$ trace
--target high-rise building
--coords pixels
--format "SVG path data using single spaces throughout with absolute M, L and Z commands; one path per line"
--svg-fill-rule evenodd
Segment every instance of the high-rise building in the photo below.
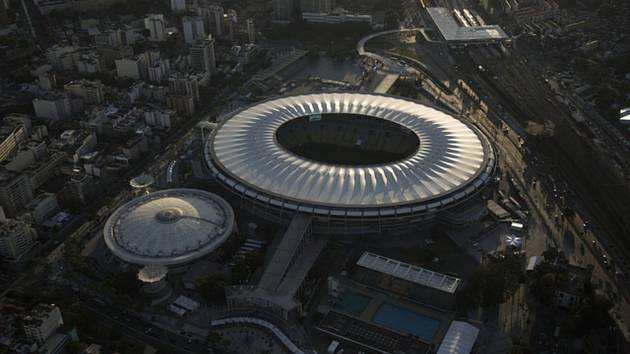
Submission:
M 167 78 L 170 73 L 170 61 L 167 59 L 159 59 L 152 62 L 152 64 L 148 68 L 148 76 L 150 81 L 155 82 L 160 82 Z
M 204 21 L 204 25 L 208 32 L 215 36 L 215 37 L 219 37 L 223 35 L 224 21 L 224 10 L 221 6 L 215 5 L 210 5 L 206 6 L 200 6 L 198 9 L 198 14 L 202 17 Z
M 165 27 L 165 22 L 164 15 L 160 14 L 149 14 L 144 20 L 144 24 L 145 28 L 149 30 L 149 40 L 156 42 L 161 42 L 166 40 Z
M 226 27 L 228 31 L 228 38 L 231 43 L 235 42 L 236 32 L 238 24 L 238 19 L 237 15 L 236 10 L 231 9 L 225 14 Z
M 186 95 L 171 95 L 167 97 L 167 106 L 172 109 L 176 111 L 180 116 L 184 116 L 189 117 L 193 115 L 195 111 L 195 103 L 193 97 Z
M 169 110 L 155 109 L 157 110 L 145 111 L 144 114 L 145 123 L 149 126 L 161 129 L 168 129 L 172 126 L 176 116 L 175 111 Z
M 195 103 L 199 101 L 199 85 L 198 81 L 196 77 L 192 75 L 188 75 L 174 74 L 169 79 L 169 90 L 171 94 L 178 95 L 183 95 L 192 97 Z
M 104 103 L 104 86 L 99 80 L 93 81 L 83 79 L 81 80 L 73 81 L 65 85 L 64 86 L 64 90 L 72 95 L 82 98 L 85 104 L 92 105 L 99 105 Z
M 13 114 L 4 118 L 5 125 L 0 128 L 0 162 L 5 160 L 17 151 L 18 146 L 28 138 L 30 137 L 31 122 L 27 115 Z
M 310 13 L 331 13 L 335 6 L 335 0 L 300 0 L 300 9 L 303 14 L 305 12 Z
M 40 344 L 44 343 L 49 336 L 60 326 L 63 324 L 63 320 L 60 309 L 56 305 L 40 304 L 33 308 L 23 321 L 23 327 L 27 338 Z
M 57 85 L 56 80 L 56 76 L 54 72 L 48 71 L 49 72 L 44 72 L 38 75 L 38 83 L 40 88 L 47 91 L 51 91 L 55 89 Z
M 216 70 L 216 62 L 214 44 L 214 39 L 208 36 L 208 39 L 202 41 L 197 43 L 191 47 L 190 52 L 191 65 L 193 69 L 197 72 L 205 72 L 214 73 Z
M 205 31 L 203 17 L 199 16 L 184 16 L 182 19 L 182 23 L 184 35 L 185 43 L 190 44 L 195 42 L 205 37 Z
M 281 22 L 288 22 L 292 19 L 294 3 L 293 0 L 272 0 L 273 16 L 273 20 Z
M 0 210 L 0 257 L 12 260 L 19 259 L 22 255 L 30 250 L 36 244 L 37 238 L 36 231 L 25 222 L 6 218 L 2 210 Z
M 32 189 L 30 183 L 30 178 L 26 174 L 14 172 L 1 167 L 0 170 L 0 205 L 9 217 L 17 215 L 18 211 L 29 203 L 33 198 Z
M 33 105 L 36 117 L 44 118 L 56 121 L 68 119 L 72 116 L 72 111 L 70 99 L 67 94 L 63 93 L 53 92 L 33 100 Z
M 9 19 L 8 17 L 6 5 L 4 0 L 0 0 L 0 29 L 2 29 L 6 28 L 9 24 Z
M 255 27 L 253 19 L 247 19 L 246 23 L 248 39 L 248 42 L 253 44 L 254 42 L 255 44 L 255 36 L 256 34 Z
M 67 199 L 77 203 L 83 204 L 87 204 L 92 198 L 95 194 L 96 191 L 95 184 L 93 177 L 87 174 L 82 174 L 74 176 L 66 183 L 64 192 Z
M 178 12 L 185 11 L 186 9 L 186 0 L 171 0 L 170 3 L 171 10 L 174 12 Z
M 118 77 L 124 77 L 131 78 L 137 80 L 141 79 L 146 77 L 147 65 L 146 56 L 142 55 L 132 58 L 123 58 L 115 60 L 115 63 Z

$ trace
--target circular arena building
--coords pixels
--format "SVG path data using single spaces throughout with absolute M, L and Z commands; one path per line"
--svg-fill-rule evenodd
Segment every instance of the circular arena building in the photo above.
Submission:
M 149 266 L 168 266 L 184 264 L 204 256 L 216 249 L 231 235 L 235 227 L 235 220 L 232 208 L 225 200 L 212 193 L 190 189 L 170 189 L 151 193 L 134 199 L 119 207 L 108 219 L 104 228 L 104 241 L 113 254 L 125 262 Z
M 214 130 L 205 143 L 205 161 L 212 175 L 224 186 L 239 196 L 241 206 L 264 218 L 286 223 L 298 212 L 313 216 L 313 231 L 317 233 L 344 234 L 380 233 L 393 230 L 403 230 L 432 221 L 443 211 L 469 201 L 491 181 L 495 166 L 495 155 L 487 139 L 472 126 L 439 109 L 402 98 L 384 95 L 355 93 L 318 93 L 282 97 L 264 101 L 234 112 Z

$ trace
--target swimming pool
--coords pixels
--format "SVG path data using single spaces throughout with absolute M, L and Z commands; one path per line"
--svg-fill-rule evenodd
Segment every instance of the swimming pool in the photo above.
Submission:
M 370 301 L 370 297 L 364 295 L 350 290 L 346 290 L 341 296 L 341 298 L 335 305 L 335 309 L 347 313 L 358 318 L 367 306 Z
M 372 317 L 372 321 L 377 324 L 384 326 L 397 331 L 411 334 L 420 338 L 429 343 L 432 341 L 433 337 L 441 322 L 435 319 L 415 312 L 390 303 L 384 302 L 379 307 Z

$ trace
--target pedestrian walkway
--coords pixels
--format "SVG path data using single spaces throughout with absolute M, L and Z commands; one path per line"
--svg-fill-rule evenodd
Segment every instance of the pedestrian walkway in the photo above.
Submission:
M 280 329 L 271 323 L 260 319 L 248 317 L 230 317 L 232 318 L 227 318 L 215 320 L 211 321 L 212 326 L 234 325 L 238 325 L 249 324 L 259 326 L 265 328 L 275 335 L 280 342 L 293 354 L 303 354 L 304 352 L 297 347 Z

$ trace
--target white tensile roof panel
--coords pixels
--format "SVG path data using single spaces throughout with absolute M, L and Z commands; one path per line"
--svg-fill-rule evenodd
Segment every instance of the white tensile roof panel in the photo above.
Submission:
M 458 24 L 451 13 L 449 9 L 441 7 L 430 7 L 426 9 L 428 14 L 436 25 L 439 31 L 446 41 L 457 41 L 461 42 L 470 41 L 491 41 L 500 40 L 508 38 L 507 34 L 503 30 L 502 28 L 496 25 L 472 26 L 465 27 Z
M 395 214 L 393 207 L 397 208 L 407 205 L 431 204 L 430 209 L 454 202 L 457 198 L 447 199 L 443 203 L 438 201 L 471 185 L 485 174 L 491 152 L 475 130 L 460 120 L 440 110 L 401 98 L 382 95 L 354 93 L 317 93 L 282 97 L 255 104 L 235 113 L 215 129 L 206 146 L 209 163 L 218 170 L 219 179 L 224 174 L 261 193 L 303 205 L 339 208 L 379 208 L 382 214 Z M 414 132 L 420 141 L 418 150 L 404 159 L 385 164 L 364 166 L 330 164 L 306 159 L 287 150 L 278 143 L 276 133 L 279 127 L 288 121 L 313 114 L 325 114 L 330 113 L 366 115 L 394 122 Z
M 470 354 L 479 333 L 479 329 L 476 327 L 466 322 L 460 321 L 453 321 L 449 327 L 445 336 L 436 354 Z
M 459 278 L 443 274 L 396 260 L 369 252 L 365 252 L 359 259 L 356 264 L 365 268 L 386 274 L 418 284 L 453 294 L 457 289 L 461 281 Z

